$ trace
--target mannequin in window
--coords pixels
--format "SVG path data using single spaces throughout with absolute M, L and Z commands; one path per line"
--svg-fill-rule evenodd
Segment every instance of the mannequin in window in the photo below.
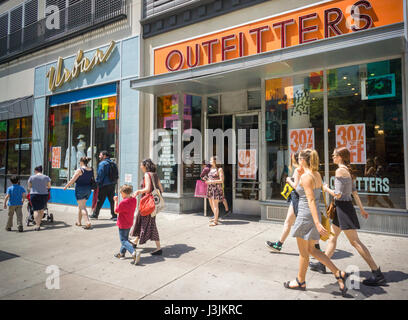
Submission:
M 77 154 L 75 146 L 72 146 L 71 149 L 71 170 L 75 170 L 77 167 Z M 64 168 L 68 169 L 68 156 L 69 150 L 67 147 L 66 154 L 64 164 Z
M 79 142 L 77 146 L 76 162 L 78 169 L 80 166 L 80 160 L 82 157 L 86 157 L 85 152 L 86 147 L 86 143 L 84 139 L 86 137 L 82 134 L 81 134 L 76 138 L 79 139 Z
M 93 165 L 98 163 L 97 158 L 97 150 L 96 146 L 93 146 L 93 149 L 90 145 L 87 150 L 87 157 L 91 159 L 92 159 L 92 163 Z

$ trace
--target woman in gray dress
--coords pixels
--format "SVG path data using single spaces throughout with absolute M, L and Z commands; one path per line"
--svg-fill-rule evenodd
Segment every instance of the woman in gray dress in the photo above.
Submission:
M 321 216 L 318 207 L 322 185 L 322 180 L 318 171 L 319 165 L 319 158 L 316 150 L 306 149 L 301 152 L 299 156 L 299 164 L 304 168 L 304 172 L 296 189 L 299 195 L 298 214 L 294 225 L 292 228 L 292 236 L 296 237 L 299 251 L 299 271 L 296 280 L 285 282 L 284 286 L 289 289 L 306 291 L 306 273 L 308 268 L 310 255 L 329 268 L 339 283 L 340 291 L 344 297 L 347 291 L 346 280 L 348 276 L 346 272 L 339 270 L 327 256 L 315 247 L 316 240 L 320 240 L 320 235 L 328 236 L 328 232 L 321 223 Z
M 331 190 L 326 184 L 323 189 L 335 198 L 336 214 L 331 227 L 333 236 L 330 236 L 325 252 L 328 257 L 331 258 L 336 248 L 338 236 L 343 231 L 352 246 L 356 249 L 372 270 L 372 276 L 364 280 L 363 284 L 370 286 L 377 286 L 386 284 L 386 280 L 380 268 L 375 262 L 366 246 L 359 239 L 357 231 L 360 227 L 359 221 L 352 200 L 352 195 L 359 207 L 361 216 L 367 220 L 369 214 L 364 210 L 353 181 L 352 171 L 350 165 L 350 153 L 348 149 L 343 147 L 334 150 L 332 157 L 334 164 L 338 165 L 335 175 L 335 190 Z M 319 263 L 311 264 L 311 270 L 316 271 L 325 270 L 324 266 Z

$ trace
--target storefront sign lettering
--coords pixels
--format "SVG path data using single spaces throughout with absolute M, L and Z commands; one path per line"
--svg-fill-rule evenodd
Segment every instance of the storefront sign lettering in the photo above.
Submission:
M 64 61 L 62 57 L 58 58 L 56 67 L 51 67 L 47 73 L 47 77 L 49 80 L 49 91 L 55 91 L 56 89 L 78 77 L 82 73 L 86 73 L 92 70 L 96 66 L 102 63 L 105 63 L 109 58 L 115 46 L 115 41 L 111 41 L 110 45 L 105 52 L 99 49 L 96 50 L 94 55 L 91 60 L 84 56 L 83 50 L 79 50 L 75 59 L 73 67 L 71 71 L 64 67 Z
M 296 11 L 235 27 L 230 29 L 163 47 L 154 49 L 154 74 L 158 74 L 192 68 L 199 66 L 252 55 L 315 41 L 344 34 L 366 30 L 370 28 L 383 26 L 403 21 L 403 1 L 399 0 L 345 0 L 341 1 L 330 1 Z
M 291 155 L 297 152 L 299 152 L 305 149 L 314 149 L 314 128 L 305 128 L 303 129 L 295 129 L 289 130 L 289 139 L 290 153 Z
M 388 194 L 390 190 L 390 180 L 386 177 L 382 178 L 378 177 L 355 177 L 355 181 L 357 192 L 363 194 L 367 193 L 368 194 Z M 330 179 L 330 185 L 333 190 L 335 186 L 335 178 L 333 175 Z
M 349 150 L 350 154 L 350 164 L 366 164 L 366 138 L 365 123 L 360 124 L 342 125 L 336 125 L 336 148 L 345 147 Z

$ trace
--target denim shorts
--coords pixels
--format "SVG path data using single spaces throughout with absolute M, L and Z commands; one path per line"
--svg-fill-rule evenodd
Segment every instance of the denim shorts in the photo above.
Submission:
M 88 200 L 91 194 L 92 190 L 90 185 L 88 186 L 76 186 L 75 189 L 75 194 L 76 200 L 84 200 L 84 199 Z

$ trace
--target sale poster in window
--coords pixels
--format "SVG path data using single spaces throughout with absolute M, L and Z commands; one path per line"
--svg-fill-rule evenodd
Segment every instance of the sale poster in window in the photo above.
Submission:
M 257 158 L 256 149 L 240 149 L 242 150 L 238 150 L 238 179 L 245 179 L 254 180 L 256 179 L 257 167 Z
M 365 126 L 364 122 L 359 124 L 341 125 L 336 125 L 336 148 L 345 147 L 349 150 L 350 154 L 350 164 L 366 164 L 366 135 Z
M 303 128 L 301 129 L 293 129 L 289 130 L 289 143 L 290 155 L 295 154 L 293 153 L 299 152 L 305 149 L 314 149 L 315 144 L 314 143 L 315 139 L 314 138 L 314 128 Z
M 52 167 L 53 169 L 57 169 L 61 168 L 61 147 L 52 147 Z

